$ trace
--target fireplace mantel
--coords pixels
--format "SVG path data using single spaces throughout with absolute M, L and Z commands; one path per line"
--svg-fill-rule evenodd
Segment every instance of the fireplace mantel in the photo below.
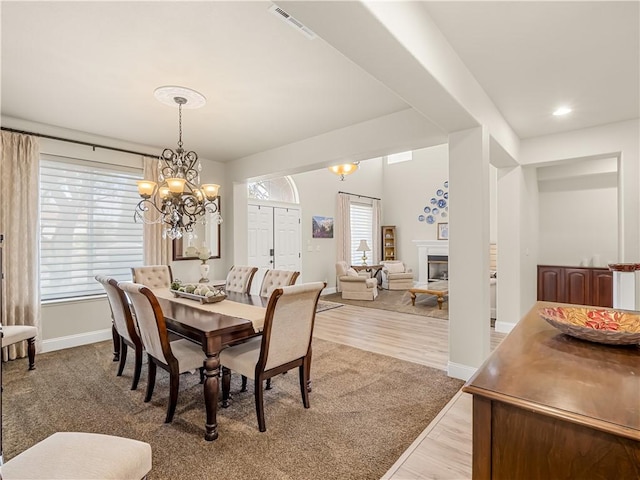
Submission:
M 413 243 L 418 247 L 418 263 L 419 267 L 418 278 L 418 282 L 425 283 L 428 281 L 428 275 L 427 260 L 429 255 L 435 255 L 448 256 L 448 240 L 413 240 Z

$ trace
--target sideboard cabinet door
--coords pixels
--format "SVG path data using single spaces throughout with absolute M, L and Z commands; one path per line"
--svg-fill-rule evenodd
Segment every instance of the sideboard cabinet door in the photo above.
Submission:
M 592 301 L 591 305 L 603 307 L 613 307 L 613 272 L 606 270 L 592 270 Z
M 565 298 L 564 271 L 564 267 L 548 266 L 538 266 L 538 300 L 563 303 Z

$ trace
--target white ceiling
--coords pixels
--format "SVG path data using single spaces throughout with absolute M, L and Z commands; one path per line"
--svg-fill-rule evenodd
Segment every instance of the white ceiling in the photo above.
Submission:
M 207 97 L 207 105 L 200 110 L 184 110 L 184 147 L 195 150 L 204 158 L 227 161 L 410 108 L 390 90 L 320 38 L 310 40 L 269 12 L 270 2 L 2 2 L 2 115 L 53 125 L 151 146 L 172 147 L 177 140 L 177 111 L 154 100 L 153 90 L 160 85 L 179 85 L 196 89 Z M 520 138 L 576 129 L 639 117 L 640 51 L 639 2 L 425 2 L 425 8 Z M 549 114 L 559 104 L 570 104 L 575 113 L 559 119 Z

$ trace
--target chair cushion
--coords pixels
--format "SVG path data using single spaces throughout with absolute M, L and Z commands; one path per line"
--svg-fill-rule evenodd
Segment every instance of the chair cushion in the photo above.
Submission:
M 11 345 L 20 341 L 26 340 L 37 336 L 37 327 L 33 326 L 21 325 L 11 325 L 7 326 L 2 326 L 2 331 L 3 335 L 2 342 L 2 347 L 6 346 Z
M 357 277 L 359 276 L 357 271 L 356 270 L 352 268 L 348 268 L 346 272 L 346 275 L 349 276 Z
M 66 432 L 57 432 L 8 461 L 0 469 L 2 478 L 6 480 L 19 479 L 23 480 L 36 479 L 94 480 L 114 479 L 141 480 L 152 470 L 152 456 L 151 447 L 148 443 L 121 437 L 90 433 Z
M 405 271 L 405 267 L 403 263 L 402 262 L 399 262 L 395 263 L 385 263 L 385 265 L 384 269 L 389 273 L 404 273 Z
M 180 373 L 191 371 L 203 367 L 205 356 L 201 346 L 185 339 L 170 341 L 171 350 L 174 356 L 179 361 L 179 369 Z
M 234 371 L 251 379 L 255 379 L 255 368 L 260 354 L 262 337 L 255 337 L 241 344 L 226 348 L 221 351 L 219 356 L 221 365 Z

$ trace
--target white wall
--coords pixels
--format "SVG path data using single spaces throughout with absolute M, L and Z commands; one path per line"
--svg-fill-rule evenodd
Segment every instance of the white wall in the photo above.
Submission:
M 424 215 L 423 208 L 430 205 L 429 201 L 443 185 L 449 176 L 448 144 L 443 144 L 436 146 L 413 151 L 413 160 L 389 165 L 383 162 L 383 225 L 395 225 L 397 237 L 397 258 L 412 268 L 416 280 L 418 273 L 418 252 L 413 240 L 437 240 L 437 223 L 448 223 L 449 217 L 443 218 L 439 216 L 433 225 L 417 219 L 419 215 Z
M 583 179 L 578 182 L 570 180 L 559 182 L 539 182 L 539 263 L 548 265 L 587 266 L 605 266 L 611 262 L 615 262 L 617 258 L 618 227 L 617 222 L 617 186 L 615 176 L 612 184 L 604 179 L 592 183 Z
M 627 262 L 640 262 L 640 169 L 640 121 L 638 119 L 559 134 L 522 140 L 520 162 L 524 165 L 546 165 L 573 159 L 619 157 L 618 202 L 618 261 Z

